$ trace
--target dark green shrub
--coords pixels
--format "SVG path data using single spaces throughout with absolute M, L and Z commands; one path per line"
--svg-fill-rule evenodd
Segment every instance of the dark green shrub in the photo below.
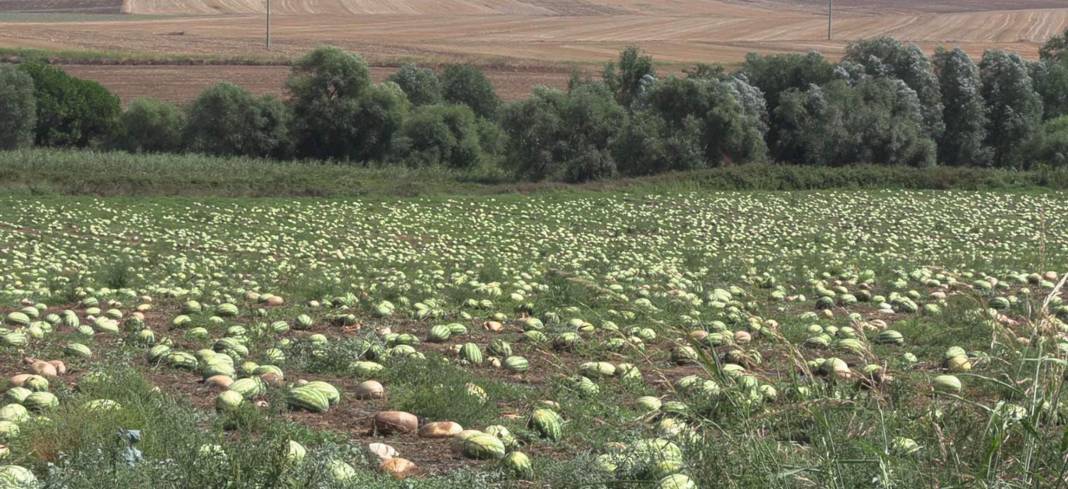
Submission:
M 35 143 L 41 146 L 74 147 L 96 146 L 109 140 L 117 126 L 121 112 L 119 99 L 98 83 L 71 77 L 58 68 L 35 62 L 20 65 L 19 69 L 33 77 L 37 112 Z
M 437 76 L 431 69 L 419 67 L 412 64 L 405 64 L 395 73 L 390 76 L 388 80 L 400 86 L 413 106 L 419 106 L 437 104 L 441 103 L 443 99 L 441 82 Z
M 239 155 L 263 157 L 272 156 L 286 156 L 290 143 L 288 130 L 289 114 L 284 104 L 275 98 L 267 96 L 256 98 L 244 89 L 228 83 L 220 83 L 204 91 L 194 102 L 190 108 L 184 139 L 188 150 L 205 154 L 233 156 Z
M 668 131 L 686 134 L 695 131 L 700 134 L 699 142 L 707 166 L 712 166 L 727 162 L 740 162 L 761 161 L 766 158 L 767 150 L 764 135 L 766 128 L 764 102 L 761 93 L 741 79 L 735 78 L 724 80 L 670 77 L 655 84 L 647 93 L 645 103 L 648 109 L 666 121 Z
M 691 117 L 686 119 L 678 130 L 670 129 L 664 119 L 649 111 L 642 111 L 631 114 L 626 120 L 619 134 L 612 145 L 612 153 L 620 173 L 627 176 L 651 175 L 669 171 L 679 171 L 697 169 L 703 167 L 705 163 L 700 141 L 702 135 L 699 121 Z
M 935 144 L 924 129 L 922 112 L 916 93 L 899 80 L 888 78 L 867 78 L 853 85 L 841 80 L 833 81 L 821 87 L 814 86 L 804 91 L 792 89 L 783 94 L 775 114 L 775 125 L 781 129 L 775 152 L 778 160 L 795 163 L 838 166 L 858 162 L 920 166 L 932 166 L 935 162 Z
M 398 156 L 407 161 L 419 165 L 429 165 L 442 164 L 454 168 L 465 168 L 477 165 L 481 152 L 475 115 L 467 106 L 451 105 L 431 105 L 418 108 L 404 121 L 400 131 L 400 140 L 397 144 Z
M 1045 122 L 1040 130 L 1030 143 L 1028 153 L 1028 160 L 1034 163 L 1042 163 L 1061 168 L 1068 168 L 1068 114 Z
M 451 65 L 446 67 L 441 76 L 442 93 L 445 101 L 450 103 L 468 105 L 477 116 L 495 120 L 501 102 L 492 85 L 481 70 L 473 66 L 467 65 Z
M 11 67 L 0 66 L 0 150 L 16 149 L 33 145 L 36 123 L 36 101 L 34 95 L 34 82 L 30 76 Z
M 598 84 L 584 84 L 567 93 L 542 87 L 536 89 L 531 98 L 507 106 L 503 112 L 501 126 L 508 137 L 505 159 L 517 175 L 531 180 L 552 179 L 565 179 L 573 182 L 612 176 L 617 169 L 609 150 L 626 113 L 605 86 Z
M 182 140 L 186 122 L 186 117 L 182 110 L 173 104 L 153 99 L 143 98 L 133 101 L 121 117 L 114 143 L 115 148 L 134 153 L 147 153 L 176 152 L 182 149 Z

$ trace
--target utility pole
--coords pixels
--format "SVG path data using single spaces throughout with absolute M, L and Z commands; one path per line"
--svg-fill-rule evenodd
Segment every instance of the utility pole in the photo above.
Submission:
M 271 49 L 270 27 L 271 5 L 271 0 L 266 0 L 267 7 L 266 12 L 266 45 L 267 51 Z
M 828 0 L 828 22 L 827 39 L 830 40 L 832 39 L 832 18 L 833 4 L 833 0 Z

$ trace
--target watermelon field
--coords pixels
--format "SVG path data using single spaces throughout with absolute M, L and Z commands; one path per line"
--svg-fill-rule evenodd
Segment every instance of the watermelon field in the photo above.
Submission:
M 928 488 L 1058 488 L 1068 486 L 1068 287 L 1068 194 L 1054 191 L 817 191 L 797 192 L 643 191 L 639 188 L 596 191 L 555 189 L 526 193 L 350 199 L 0 196 L 0 489 L 47 488 Z

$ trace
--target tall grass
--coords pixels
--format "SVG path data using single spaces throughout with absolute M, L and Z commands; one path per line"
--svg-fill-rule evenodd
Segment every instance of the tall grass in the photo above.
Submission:
M 661 192 L 705 190 L 923 189 L 1002 190 L 1068 189 L 1068 169 L 1046 169 L 1030 171 L 947 167 L 926 169 L 865 165 L 842 167 L 819 167 L 763 164 L 743 165 L 641 178 L 610 180 L 574 185 L 546 182 L 518 182 L 494 165 L 461 171 L 438 167 L 412 168 L 401 166 L 361 166 L 319 162 L 288 162 L 247 158 L 225 158 L 196 155 L 134 155 L 118 152 L 73 151 L 34 149 L 0 152 L 0 193 L 119 196 L 325 197 L 393 197 L 503 193 L 510 192 L 627 190 L 639 192 Z

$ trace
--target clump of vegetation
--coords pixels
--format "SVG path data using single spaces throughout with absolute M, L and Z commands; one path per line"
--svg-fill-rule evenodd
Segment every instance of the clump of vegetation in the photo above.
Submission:
M 193 152 L 222 155 L 307 159 L 350 164 L 479 169 L 484 179 L 551 180 L 577 182 L 767 162 L 807 165 L 993 166 L 1009 169 L 1064 167 L 1057 151 L 1043 148 L 1052 138 L 1041 124 L 1068 114 L 1068 61 L 1060 35 L 1043 46 L 1040 61 L 1027 62 L 1013 54 L 988 50 L 978 64 L 960 49 L 938 51 L 930 59 L 917 47 L 885 37 L 852 42 L 841 62 L 833 63 L 818 54 L 750 55 L 736 72 L 719 65 L 696 65 L 679 76 L 657 77 L 655 60 L 633 47 L 623 50 L 618 61 L 607 65 L 598 81 L 574 76 L 566 90 L 538 89 L 526 100 L 503 104 L 485 74 L 472 65 L 449 65 L 440 71 L 405 64 L 384 83 L 372 83 L 367 63 L 359 56 L 334 47 L 320 47 L 295 62 L 288 83 L 289 101 L 253 96 L 232 85 L 212 86 L 185 113 L 160 102 L 137 101 L 120 117 L 116 99 L 99 85 L 70 78 L 57 68 L 34 61 L 19 68 L 33 77 L 35 120 L 26 117 L 25 88 L 0 93 L 8 124 L 34 128 L 37 146 L 98 147 L 106 143 L 129 152 Z M 19 136 L 4 143 L 6 147 L 25 146 L 25 136 Z

